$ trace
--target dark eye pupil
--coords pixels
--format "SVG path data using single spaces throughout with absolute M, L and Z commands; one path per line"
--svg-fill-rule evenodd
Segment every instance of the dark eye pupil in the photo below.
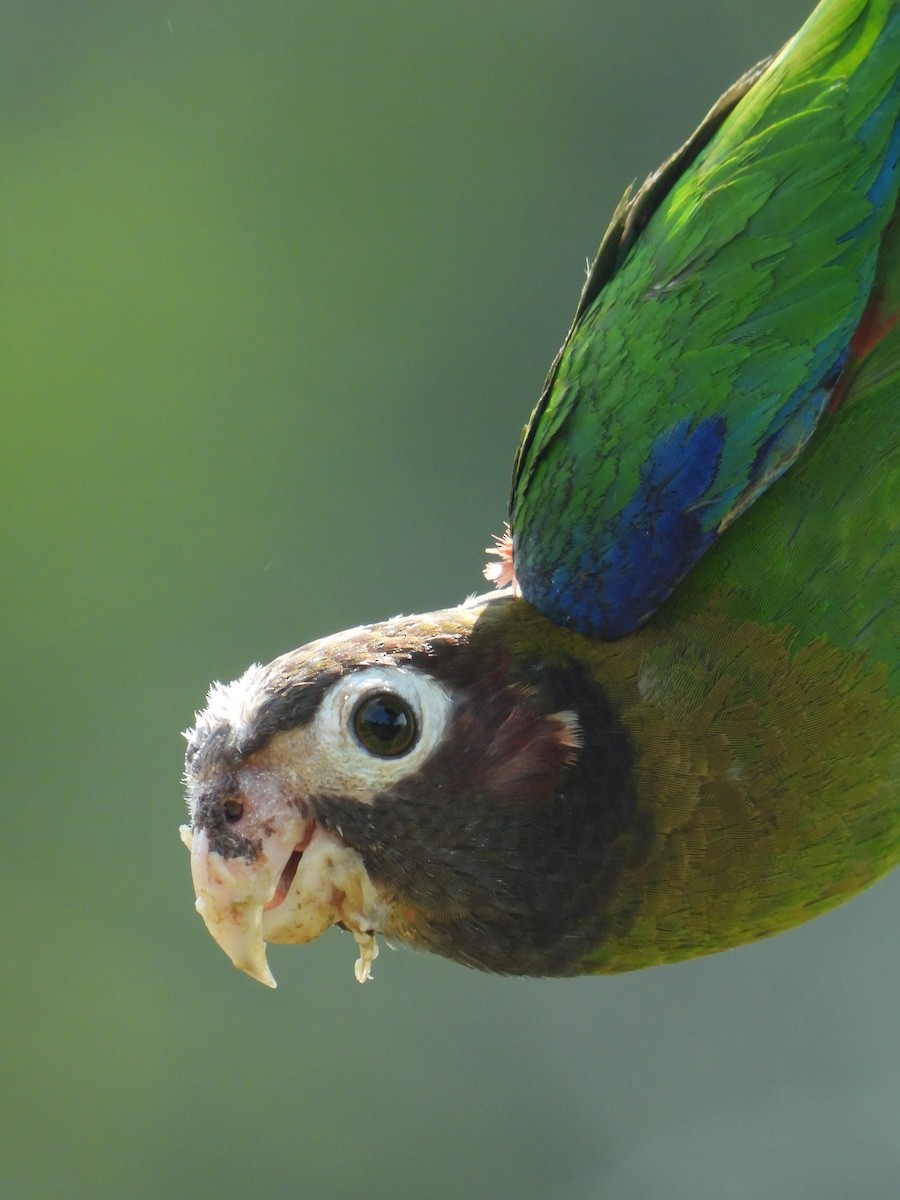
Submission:
M 354 727 L 356 735 L 363 747 L 371 753 L 380 756 L 397 756 L 408 750 L 414 741 L 416 730 L 414 715 L 406 702 L 393 694 L 384 693 L 366 698 L 358 707 L 354 715 Z

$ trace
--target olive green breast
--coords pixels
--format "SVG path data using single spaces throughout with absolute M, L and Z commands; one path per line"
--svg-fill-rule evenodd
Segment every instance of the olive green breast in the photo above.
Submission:
M 795 650 L 786 631 L 727 619 L 709 610 L 668 638 L 658 629 L 644 630 L 636 659 L 625 645 L 610 648 L 599 666 L 607 692 L 614 698 L 634 740 L 639 810 L 652 816 L 653 839 L 637 838 L 610 914 L 611 933 L 592 960 L 596 970 L 623 970 L 726 948 L 788 928 L 820 913 L 866 887 L 900 860 L 900 703 L 887 695 L 885 668 L 867 670 L 866 658 L 837 650 L 823 639 Z

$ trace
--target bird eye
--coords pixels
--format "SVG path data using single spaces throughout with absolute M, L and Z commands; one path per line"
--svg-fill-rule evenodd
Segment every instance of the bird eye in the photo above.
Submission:
M 385 692 L 367 696 L 359 703 L 353 714 L 352 721 L 355 734 L 361 745 L 372 754 L 381 757 L 395 757 L 403 754 L 411 748 L 417 736 L 416 720 L 413 711 L 405 701 L 395 694 Z

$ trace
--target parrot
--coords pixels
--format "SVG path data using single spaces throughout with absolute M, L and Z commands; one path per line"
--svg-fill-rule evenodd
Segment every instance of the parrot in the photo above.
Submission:
M 616 973 L 665 964 L 748 944 L 816 917 L 868 887 L 900 860 L 900 0 L 822 0 L 795 36 L 726 91 L 685 144 L 615 209 L 515 457 L 507 529 L 486 572 L 497 588 L 435 613 L 397 617 L 323 638 L 212 688 L 187 737 L 185 776 L 190 823 L 182 826 L 199 915 L 236 967 L 272 987 L 266 944 L 306 944 L 336 925 L 354 937 L 357 980 L 370 979 L 380 938 L 504 976 L 562 977 Z

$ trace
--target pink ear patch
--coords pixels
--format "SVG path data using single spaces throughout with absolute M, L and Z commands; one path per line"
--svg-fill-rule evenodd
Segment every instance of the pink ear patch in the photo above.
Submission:
M 546 714 L 534 708 L 528 689 L 486 689 L 472 697 L 472 702 L 460 716 L 455 732 L 453 766 L 467 781 L 467 785 L 502 800 L 514 801 L 526 799 L 550 801 L 557 795 L 561 773 L 576 760 L 583 740 L 577 714 L 569 710 Z
M 485 552 L 498 558 L 499 562 L 486 564 L 483 570 L 484 577 L 499 589 L 511 584 L 514 595 L 520 595 L 515 575 L 513 560 L 513 542 L 508 523 L 505 523 L 505 531 L 503 535 L 492 535 L 496 545 L 486 548 Z

